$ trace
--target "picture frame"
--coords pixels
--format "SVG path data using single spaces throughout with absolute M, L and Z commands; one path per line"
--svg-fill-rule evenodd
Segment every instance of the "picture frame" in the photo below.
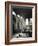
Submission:
M 17 44 L 30 43 L 36 43 L 37 41 L 37 4 L 36 3 L 32 3 L 20 2 L 14 2 L 9 1 L 5 2 L 5 44 L 9 45 L 10 44 Z M 15 16 L 17 17 L 14 17 Z M 20 19 L 19 20 L 19 18 L 20 18 Z M 31 22 L 31 20 L 32 20 L 32 21 Z M 21 23 L 21 21 L 22 21 L 22 22 Z M 18 23 L 20 24 L 17 24 Z M 15 24 L 16 24 L 16 25 L 15 26 Z M 32 25 L 29 25 L 30 24 Z M 13 26 L 12 27 L 12 25 L 13 25 Z M 29 27 L 30 27 L 30 28 L 29 29 Z M 22 33 L 22 34 L 21 35 L 21 33 Z

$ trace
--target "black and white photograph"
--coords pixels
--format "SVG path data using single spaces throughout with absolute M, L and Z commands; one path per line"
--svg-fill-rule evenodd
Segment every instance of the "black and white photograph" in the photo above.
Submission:
M 21 38 L 32 37 L 32 7 L 24 7 L 20 6 L 22 7 L 18 6 L 15 6 L 11 8 L 12 13 L 11 20 L 11 26 L 13 38 Z

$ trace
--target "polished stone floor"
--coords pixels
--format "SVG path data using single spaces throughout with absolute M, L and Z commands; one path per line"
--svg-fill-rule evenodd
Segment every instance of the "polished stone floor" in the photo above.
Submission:
M 29 37 L 29 34 L 27 33 L 18 33 L 16 34 L 15 35 L 14 33 L 13 38 L 24 38 Z

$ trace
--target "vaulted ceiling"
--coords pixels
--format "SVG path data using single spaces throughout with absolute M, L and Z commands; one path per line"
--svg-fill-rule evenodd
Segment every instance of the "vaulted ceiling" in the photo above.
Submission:
M 32 18 L 32 7 L 21 7 L 17 6 L 19 7 L 13 7 L 12 10 L 13 12 L 14 10 L 16 14 L 20 14 L 19 15 L 24 17 L 25 18 Z

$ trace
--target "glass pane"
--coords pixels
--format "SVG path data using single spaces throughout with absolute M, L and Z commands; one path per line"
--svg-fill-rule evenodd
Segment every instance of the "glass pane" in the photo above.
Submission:
M 32 7 L 27 7 L 17 6 L 13 6 L 11 10 L 12 15 L 11 18 L 11 28 L 12 30 L 11 31 L 13 38 L 21 38 L 32 37 Z

